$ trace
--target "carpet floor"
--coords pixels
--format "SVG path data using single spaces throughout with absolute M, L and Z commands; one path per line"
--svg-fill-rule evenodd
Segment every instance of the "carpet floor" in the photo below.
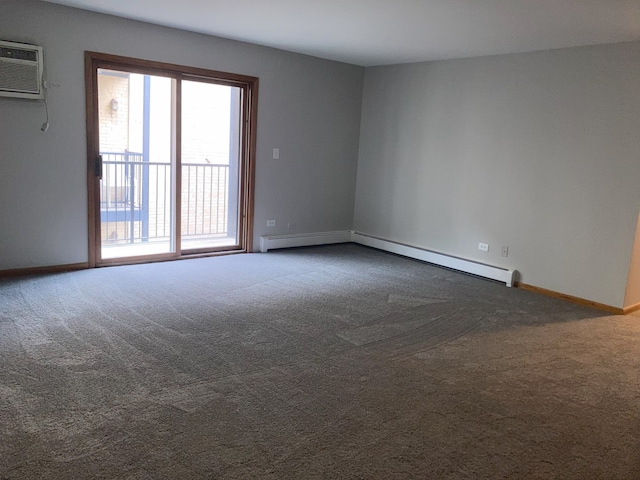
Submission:
M 0 280 L 0 480 L 45 479 L 640 479 L 640 316 L 616 316 L 352 244 L 130 266 Z

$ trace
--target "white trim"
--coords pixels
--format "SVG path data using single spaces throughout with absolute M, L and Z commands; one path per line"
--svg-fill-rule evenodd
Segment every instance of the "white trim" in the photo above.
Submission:
M 283 248 L 322 245 L 326 244 L 347 243 L 352 241 L 352 237 L 353 231 L 347 230 L 345 231 L 323 232 L 307 234 L 277 235 L 267 236 L 262 236 L 260 243 L 260 251 L 264 253 L 270 250 Z
M 444 254 L 427 250 L 419 247 L 410 246 L 387 240 L 374 237 L 358 232 L 354 232 L 352 236 L 352 241 L 356 243 L 419 260 L 471 274 L 503 282 L 509 287 L 513 286 L 515 271 L 499 267 L 484 264 L 469 260 L 451 256 Z
M 452 256 L 442 253 L 432 251 L 419 247 L 407 245 L 357 232 L 348 230 L 344 231 L 323 232 L 304 234 L 261 236 L 260 251 L 265 252 L 276 249 L 353 242 L 381 250 L 467 273 L 503 282 L 509 287 L 513 286 L 516 271 L 500 267 L 485 264 L 470 260 Z

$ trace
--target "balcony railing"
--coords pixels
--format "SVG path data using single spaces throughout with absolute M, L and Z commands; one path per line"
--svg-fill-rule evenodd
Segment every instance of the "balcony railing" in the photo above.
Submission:
M 102 152 L 103 164 L 103 176 L 100 184 L 101 202 L 102 244 L 128 244 L 158 240 L 165 240 L 171 236 L 171 187 L 171 165 L 167 163 L 146 161 L 141 153 Z M 182 163 L 182 186 L 181 233 L 183 239 L 193 239 L 208 236 L 224 236 L 228 233 L 229 217 L 229 166 L 222 164 L 200 163 Z

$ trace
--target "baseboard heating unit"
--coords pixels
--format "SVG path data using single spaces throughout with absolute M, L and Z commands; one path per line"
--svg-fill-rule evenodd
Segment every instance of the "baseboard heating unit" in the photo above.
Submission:
M 471 274 L 503 282 L 509 287 L 513 286 L 516 271 L 480 263 L 427 250 L 418 247 L 410 246 L 356 232 L 352 233 L 352 241 L 359 244 L 371 247 L 445 267 Z
M 266 236 L 261 237 L 260 251 L 264 252 L 275 249 L 351 242 L 363 245 L 452 269 L 505 283 L 509 287 L 513 287 L 516 271 L 500 267 L 489 265 L 428 250 L 419 247 L 411 246 L 353 231 L 337 231 L 308 234 L 280 235 Z
M 281 235 L 263 236 L 261 238 L 260 251 L 264 253 L 269 250 L 285 248 L 331 244 L 353 242 L 352 237 L 353 231 L 345 231 L 323 232 L 318 233 L 304 234 Z

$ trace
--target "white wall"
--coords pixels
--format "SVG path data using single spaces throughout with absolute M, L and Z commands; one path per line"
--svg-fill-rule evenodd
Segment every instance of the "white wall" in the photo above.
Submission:
M 373 68 L 366 68 L 355 211 L 355 230 L 487 263 L 518 269 L 521 282 L 622 308 L 640 201 L 640 43 L 628 43 L 521 54 Z M 490 252 L 477 251 L 478 242 L 490 243 Z M 508 259 L 499 256 L 502 245 L 510 246 Z
M 48 79 L 55 84 L 49 95 L 51 127 L 45 135 L 39 129 L 44 120 L 44 108 L 40 102 L 0 98 L 0 270 L 6 269 L 86 262 L 87 256 L 86 132 L 85 121 L 84 51 L 88 50 L 256 76 L 260 78 L 256 182 L 254 248 L 259 249 L 259 235 L 285 233 L 288 223 L 294 224 L 289 233 L 350 229 L 352 224 L 363 74 L 363 68 L 238 42 L 166 28 L 31 0 L 2 0 L 0 19 L 0 39 L 43 45 Z M 280 147 L 281 160 L 271 160 L 272 147 Z M 266 229 L 266 219 L 276 219 L 279 227 Z

